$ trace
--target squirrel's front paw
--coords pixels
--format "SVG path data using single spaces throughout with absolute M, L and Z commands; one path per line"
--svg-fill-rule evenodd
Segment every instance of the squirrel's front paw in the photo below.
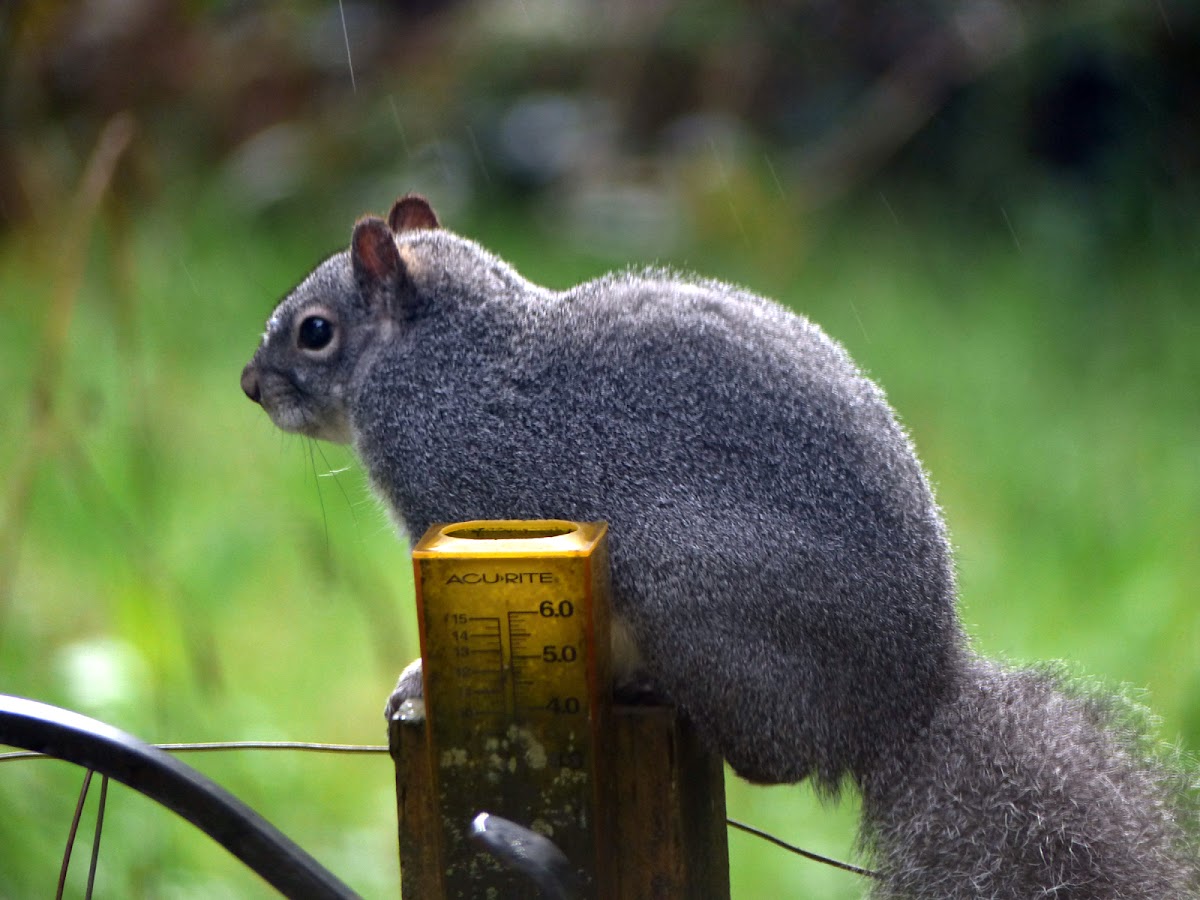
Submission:
M 615 680 L 613 691 L 614 701 L 619 704 L 635 706 L 668 706 L 672 705 L 671 701 L 646 672 L 637 671 Z
M 415 713 L 419 711 L 413 708 L 420 703 L 419 714 L 423 716 L 423 697 L 422 660 L 418 657 L 403 670 L 399 678 L 396 686 L 389 698 L 385 707 L 385 718 L 389 721 L 402 713 L 402 707 L 411 701 L 409 708 Z

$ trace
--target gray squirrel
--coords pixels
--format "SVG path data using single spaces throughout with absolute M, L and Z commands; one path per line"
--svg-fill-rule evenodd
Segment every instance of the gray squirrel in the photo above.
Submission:
M 876 898 L 1176 898 L 1200 896 L 1200 839 L 1193 776 L 1148 738 L 1136 708 L 1121 698 L 1082 688 L 1053 668 L 1012 669 L 979 657 L 969 646 L 957 618 L 955 577 L 943 519 L 912 446 L 882 393 L 816 325 L 770 301 L 729 285 L 658 271 L 616 273 L 559 293 L 535 285 L 477 244 L 442 228 L 427 201 L 413 194 L 397 200 L 387 220 L 366 216 L 355 225 L 349 249 L 327 258 L 275 308 L 259 348 L 241 375 L 242 389 L 285 431 L 353 445 L 374 488 L 412 541 L 435 522 L 509 517 L 608 521 L 613 590 L 626 678 L 648 677 L 743 778 L 762 783 L 813 781 L 830 794 L 849 781 L 863 797 L 862 842 L 881 877 L 870 889 Z M 390 704 L 421 694 L 416 663 L 404 673 Z

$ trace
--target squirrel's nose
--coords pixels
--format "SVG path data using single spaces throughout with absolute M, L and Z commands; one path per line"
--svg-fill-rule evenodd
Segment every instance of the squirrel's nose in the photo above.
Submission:
M 248 364 L 244 369 L 241 376 L 241 385 L 242 389 L 248 398 L 256 403 L 261 403 L 261 392 L 258 379 L 257 374 L 252 364 Z

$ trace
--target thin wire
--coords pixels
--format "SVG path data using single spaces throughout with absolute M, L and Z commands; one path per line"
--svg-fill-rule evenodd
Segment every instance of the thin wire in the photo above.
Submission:
M 808 859 L 835 867 L 862 876 L 878 879 L 882 877 L 878 872 L 843 862 L 808 851 L 784 841 L 766 832 L 733 819 L 727 819 L 727 825 L 753 835 Z
M 93 892 L 96 870 L 97 872 L 100 843 L 103 825 L 109 779 L 108 775 L 103 775 L 101 784 L 96 823 L 93 841 L 92 852 L 85 895 L 85 900 L 92 900 Z
M 227 742 L 167 743 L 152 745 L 159 749 L 169 752 L 197 752 L 244 749 L 271 750 L 293 750 L 313 752 L 381 754 L 389 752 L 386 745 L 364 745 L 290 741 L 233 741 Z M 54 757 L 32 751 L 10 751 L 0 755 L 0 763 L 22 759 L 53 759 Z
M 383 754 L 388 752 L 389 748 L 385 745 L 366 745 L 289 741 L 239 741 L 233 742 L 166 743 L 153 745 L 158 748 L 170 752 L 215 751 L 231 749 L 289 750 L 298 750 L 312 752 Z
M 62 862 L 55 896 L 55 900 L 61 900 L 64 894 L 66 879 L 76 835 L 94 771 L 89 769 L 86 773 L 83 781 L 74 814 L 69 831 Z
M 339 9 L 344 38 L 351 84 L 352 84 L 352 93 L 356 93 L 356 84 L 352 60 L 348 33 L 343 2 L 339 0 Z

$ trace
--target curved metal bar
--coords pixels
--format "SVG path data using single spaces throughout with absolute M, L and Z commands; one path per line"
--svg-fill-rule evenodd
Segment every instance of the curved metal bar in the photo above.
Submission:
M 290 839 L 237 798 L 201 774 L 162 751 L 98 720 L 36 701 L 0 694 L 0 743 L 38 752 L 94 770 L 126 785 L 173 811 L 209 835 L 285 896 L 305 900 L 345 900 L 359 896 Z
M 502 817 L 481 812 L 472 821 L 468 835 L 471 840 L 483 847 L 505 865 L 525 875 L 541 889 L 542 896 L 548 900 L 576 900 L 580 895 L 579 881 L 573 866 L 563 853 L 549 838 Z

